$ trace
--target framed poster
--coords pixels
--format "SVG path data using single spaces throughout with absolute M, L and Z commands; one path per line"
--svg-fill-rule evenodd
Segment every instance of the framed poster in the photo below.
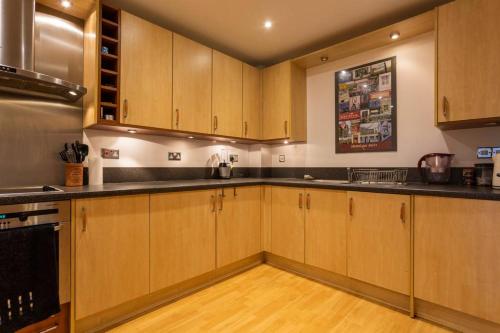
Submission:
M 380 152 L 397 150 L 397 128 L 396 77 L 396 56 L 363 65 L 335 72 L 335 97 L 336 153 Z

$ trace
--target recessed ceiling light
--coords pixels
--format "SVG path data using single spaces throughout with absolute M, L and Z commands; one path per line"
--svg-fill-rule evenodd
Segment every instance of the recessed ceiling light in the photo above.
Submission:
M 66 9 L 71 7 L 72 5 L 71 1 L 67 0 L 62 0 L 60 3 L 62 7 L 66 8 Z
M 128 132 L 132 134 L 136 134 L 137 132 L 137 130 L 131 129 L 129 129 Z
M 287 144 L 289 143 L 288 140 L 283 140 L 285 141 L 282 143 Z
M 320 57 L 321 62 L 325 62 L 328 61 L 329 57 L 328 59 L 328 56 L 324 56 Z
M 400 33 L 398 31 L 394 31 L 390 33 L 390 37 L 392 40 L 396 40 L 400 37 Z
M 78 94 L 74 91 L 69 91 L 69 94 L 75 96 Z
M 194 139 L 194 136 L 188 136 L 188 139 Z
M 273 22 L 269 20 L 266 20 L 264 23 L 264 27 L 267 29 L 271 29 L 273 25 Z
M 233 140 L 229 141 L 234 144 L 235 143 L 238 141 Z

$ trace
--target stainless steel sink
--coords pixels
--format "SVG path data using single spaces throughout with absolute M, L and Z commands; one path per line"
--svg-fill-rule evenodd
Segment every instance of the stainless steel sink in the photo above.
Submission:
M 345 180 L 338 180 L 320 179 L 319 179 L 310 180 L 313 182 L 329 184 L 349 184 L 349 182 Z

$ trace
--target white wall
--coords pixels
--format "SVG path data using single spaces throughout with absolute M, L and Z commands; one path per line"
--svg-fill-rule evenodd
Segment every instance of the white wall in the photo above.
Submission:
M 434 126 L 434 33 L 428 33 L 396 45 L 373 50 L 320 66 L 309 69 L 307 73 L 308 139 L 306 144 L 286 145 L 273 146 L 270 150 L 271 158 L 263 165 L 277 167 L 307 167 L 387 166 L 414 167 L 422 155 L 433 152 L 449 152 L 457 154 L 453 165 L 460 166 L 469 166 L 476 162 L 475 151 L 479 145 L 500 145 L 500 127 L 464 130 L 442 131 Z M 397 56 L 397 100 L 398 106 L 397 123 L 398 148 L 397 152 L 335 154 L 335 129 L 334 122 L 335 96 L 334 75 L 336 71 L 389 57 Z M 278 160 L 279 154 L 285 154 L 286 162 L 281 164 Z

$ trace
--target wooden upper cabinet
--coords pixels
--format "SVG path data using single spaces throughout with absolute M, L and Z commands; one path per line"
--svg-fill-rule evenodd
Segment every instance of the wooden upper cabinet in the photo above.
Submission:
M 263 83 L 262 140 L 268 140 L 289 139 L 293 141 L 305 141 L 307 137 L 306 92 L 306 74 L 305 69 L 301 68 L 289 61 L 288 61 L 263 69 Z
M 492 0 L 457 0 L 437 8 L 437 14 L 437 102 L 437 122 L 441 127 L 466 126 L 480 126 L 500 120 L 500 96 L 498 86 L 498 78 L 500 74 L 500 63 L 497 58 L 500 51 L 500 34 L 496 33 L 498 29 L 498 13 L 500 13 L 500 1 Z
M 346 242 L 347 196 L 346 192 L 320 189 L 311 189 L 307 188 L 305 195 L 305 263 L 314 266 L 343 275 L 347 274 L 346 269 L 347 265 L 346 256 Z
M 243 64 L 243 137 L 251 139 L 260 139 L 261 137 L 262 91 L 262 73 L 260 69 L 251 66 L 247 64 Z
M 499 286 L 500 276 L 500 219 L 498 213 L 500 209 L 500 202 L 496 201 L 431 197 L 415 196 L 415 248 L 414 252 L 415 272 L 415 297 L 500 324 L 500 290 Z
M 121 11 L 121 50 L 120 67 L 121 73 L 120 77 L 121 83 L 121 123 L 126 124 L 165 129 L 170 129 L 172 120 L 172 32 L 126 12 Z
M 261 252 L 261 230 L 260 207 L 261 190 L 260 186 L 252 186 L 250 187 L 245 187 L 225 188 L 218 191 L 218 198 L 219 202 L 217 216 L 217 267 L 221 267 Z
M 212 133 L 211 121 L 212 75 L 212 49 L 179 35 L 174 33 L 173 40 L 173 129 L 184 131 L 200 133 Z
M 242 75 L 242 62 L 213 49 L 213 70 L 212 103 L 212 133 L 225 136 L 238 137 L 242 137 L 242 84 L 243 80 Z
M 271 232 L 271 253 L 299 262 L 304 263 L 305 259 L 304 254 L 304 213 L 305 215 L 304 189 L 299 188 L 272 186 Z
M 215 203 L 215 190 L 181 192 L 151 195 L 150 207 L 151 217 L 151 255 L 150 259 L 151 271 L 151 293 L 216 269 L 215 268 Z
M 74 216 L 75 240 L 75 299 L 76 321 L 83 318 L 111 308 L 149 293 L 149 195 L 135 195 L 129 196 L 83 199 L 76 200 Z
M 347 263 L 347 270 L 348 276 L 368 283 L 404 294 L 409 295 L 410 289 L 410 227 L 411 223 L 410 196 L 404 195 L 381 194 L 360 192 L 348 192 L 348 200 L 349 212 L 347 226 L 347 252 L 348 256 Z

